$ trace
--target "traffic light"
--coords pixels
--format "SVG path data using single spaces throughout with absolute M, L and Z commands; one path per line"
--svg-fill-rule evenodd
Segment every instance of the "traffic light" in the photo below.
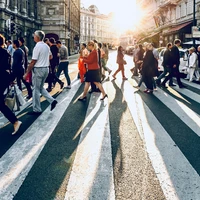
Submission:
M 14 34 L 16 34 L 16 24 L 13 22 L 11 22 L 11 32 L 12 36 Z

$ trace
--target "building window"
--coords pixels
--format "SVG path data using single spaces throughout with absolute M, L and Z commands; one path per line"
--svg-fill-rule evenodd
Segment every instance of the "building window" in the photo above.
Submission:
M 17 7 L 18 11 L 21 12 L 22 10 L 22 0 L 18 0 Z
M 26 0 L 26 8 L 28 16 L 32 15 L 31 14 L 30 1 L 31 0 Z

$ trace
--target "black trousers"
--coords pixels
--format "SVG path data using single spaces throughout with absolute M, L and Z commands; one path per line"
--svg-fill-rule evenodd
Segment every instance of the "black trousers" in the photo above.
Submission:
M 24 73 L 22 73 L 14 75 L 16 76 L 17 84 L 20 90 L 22 91 L 22 87 L 21 80 L 26 87 L 28 92 L 28 96 L 31 97 L 32 97 L 32 91 L 30 83 L 26 82 L 23 78 Z
M 1 85 L 0 90 L 0 110 L 7 119 L 13 124 L 18 120 L 12 111 L 5 105 L 4 96 L 3 94 L 5 90 L 8 86 L 8 84 L 10 83 L 6 82 L 6 80 L 1 77 L 0 78 L 0 87 Z
M 51 89 L 52 87 L 52 83 L 56 84 L 58 82 L 60 85 L 62 82 L 56 75 L 56 65 L 53 66 L 50 66 L 49 75 L 48 84 L 48 88 Z
M 145 84 L 147 89 L 153 90 L 153 77 L 151 76 L 146 75 L 142 75 L 142 78 Z
M 178 85 L 179 85 L 179 87 L 183 85 L 180 79 L 180 75 L 179 68 L 175 67 L 177 68 L 170 68 L 169 70 L 169 74 L 162 83 L 162 84 L 166 84 L 167 81 L 173 78 L 173 75 L 176 77 Z

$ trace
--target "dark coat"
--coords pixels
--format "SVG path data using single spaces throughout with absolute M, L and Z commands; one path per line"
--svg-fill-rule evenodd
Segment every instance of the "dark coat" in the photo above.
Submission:
M 142 69 L 142 76 L 149 76 L 153 77 L 156 76 L 156 69 L 157 71 L 156 65 L 156 61 L 152 51 L 150 50 L 148 50 L 145 55 L 143 60 Z
M 172 58 L 172 64 L 177 66 L 177 68 L 180 64 L 180 56 L 178 47 L 174 45 L 171 50 Z
M 59 65 L 59 60 L 58 53 L 59 51 L 56 45 L 52 45 L 50 48 L 50 52 L 51 51 L 53 57 L 50 61 L 50 63 L 51 67 L 55 67 L 55 66 Z
M 169 67 L 172 68 L 173 66 L 173 59 L 171 51 L 168 49 L 166 50 L 165 51 L 163 57 L 163 65 L 164 69 L 165 67 Z

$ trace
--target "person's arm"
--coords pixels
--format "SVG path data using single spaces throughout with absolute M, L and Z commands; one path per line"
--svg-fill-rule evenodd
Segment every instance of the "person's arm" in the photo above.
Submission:
M 93 52 L 89 54 L 88 57 L 83 57 L 83 61 L 88 64 L 90 64 L 94 62 L 95 61 L 95 57 L 94 57 L 95 55 L 97 59 L 97 54 Z

